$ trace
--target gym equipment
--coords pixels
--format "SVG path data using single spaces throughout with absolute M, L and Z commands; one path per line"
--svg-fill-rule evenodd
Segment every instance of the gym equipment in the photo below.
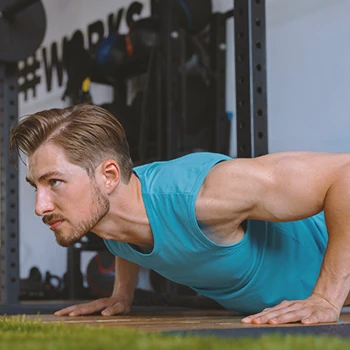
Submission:
M 42 276 L 40 270 L 35 266 L 30 269 L 28 278 L 20 280 L 20 294 L 19 298 L 22 299 L 30 299 L 43 298 L 44 294 L 42 287 Z
M 68 267 L 68 272 L 65 273 L 63 277 L 63 281 L 62 298 L 65 299 L 73 299 L 71 295 L 71 290 L 75 290 L 73 291 L 77 294 L 73 295 L 79 295 L 79 298 L 84 299 L 86 299 L 90 297 L 88 289 L 84 287 L 83 279 L 83 275 L 80 270 L 79 273 L 75 272 L 74 275 L 74 285 L 72 285 L 69 274 L 69 268 L 71 267 Z
M 106 250 L 97 253 L 90 261 L 88 265 L 86 274 L 87 282 L 91 292 L 94 296 L 101 297 L 109 297 L 112 293 L 114 284 L 115 276 L 115 258 L 110 252 Z
M 129 32 L 125 37 L 126 51 L 129 56 L 141 55 L 147 53 L 149 53 L 151 49 L 157 46 L 159 42 L 159 38 L 158 38 L 160 30 L 160 22 L 157 18 L 153 17 L 149 17 L 138 20 L 132 23 Z
M 161 24 L 159 19 L 156 15 L 141 19 L 131 23 L 129 32 L 125 37 L 127 55 L 131 56 L 140 55 L 150 52 L 149 51 L 159 44 L 159 34 L 161 30 Z M 192 34 L 199 32 L 209 23 L 212 12 L 212 4 L 211 0 L 201 0 L 200 5 L 194 0 L 175 0 L 175 9 L 179 17 L 180 26 Z M 189 57 L 193 52 L 189 44 Z
M 136 56 L 140 56 L 148 54 L 159 44 L 161 28 L 159 19 L 151 16 L 151 17 L 144 18 L 134 22 L 133 23 L 130 28 L 129 33 L 126 34 L 125 38 L 125 42 L 127 55 L 131 57 Z M 194 49 L 192 41 L 190 35 L 186 35 L 186 61 L 194 54 Z
M 44 296 L 45 299 L 57 299 L 61 298 L 62 292 L 62 279 L 55 275 L 52 275 L 48 270 L 45 275 L 45 279 L 43 284 Z
M 212 118 L 213 105 L 212 107 L 213 102 L 210 95 L 211 94 L 210 87 L 207 86 L 200 76 L 196 75 L 188 75 L 186 78 L 187 82 L 186 87 L 187 87 L 186 94 L 186 115 L 185 126 L 186 132 L 192 135 L 197 133 L 206 128 L 210 126 L 210 121 Z
M 24 59 L 34 52 L 42 43 L 46 29 L 46 14 L 42 2 L 38 0 L 1 0 L 0 7 L 0 61 L 16 62 Z
M 100 72 L 103 76 L 107 76 L 115 74 L 116 68 L 119 65 L 123 63 L 127 56 L 126 51 L 126 46 L 125 35 L 115 34 L 111 34 L 103 39 L 97 50 L 96 57 L 96 62 Z
M 257 157 L 269 153 L 268 148 L 268 114 L 267 95 L 266 50 L 267 46 L 266 35 L 266 16 L 265 11 L 266 7 L 265 0 L 256 1 L 236 0 L 234 2 L 235 9 L 234 10 L 235 63 L 236 81 L 236 112 L 237 134 L 237 157 L 244 158 Z
M 28 278 L 20 280 L 20 294 L 19 299 L 24 300 L 29 300 L 52 299 L 57 299 L 61 298 L 61 289 L 62 283 L 61 279 L 57 276 L 53 275 L 48 271 L 46 272 L 44 281 L 43 282 L 41 271 L 35 266 L 30 269 Z
M 93 80 L 113 83 L 117 74 L 124 74 L 130 57 L 141 57 L 151 52 L 159 43 L 159 34 L 161 30 L 161 22 L 158 16 L 154 15 L 130 23 L 130 29 L 128 33 L 124 35 L 114 33 L 107 36 L 102 40 L 95 53 L 91 53 L 90 57 L 93 63 L 93 69 L 91 66 L 89 71 L 93 71 Z M 200 6 L 195 6 L 194 1 L 188 0 L 176 0 L 175 7 L 179 15 L 180 25 L 190 33 L 193 34 L 203 29 L 209 23 L 212 9 L 211 0 L 203 0 Z M 87 50 L 84 53 L 74 48 L 71 49 L 76 53 L 70 55 L 75 62 L 85 62 Z M 193 43 L 186 36 L 186 59 L 192 56 L 194 52 Z M 79 46 L 76 42 L 75 46 Z M 74 74 L 72 69 L 72 75 Z
M 212 4 L 211 0 L 201 0 L 199 3 L 198 0 L 176 0 L 176 2 L 180 19 L 180 24 L 187 30 L 192 33 L 197 33 L 204 29 L 205 26 L 209 23 L 210 17 L 212 13 Z
M 80 31 L 76 31 L 70 40 L 65 45 L 63 53 L 63 64 L 66 70 L 68 77 L 66 88 L 62 97 L 63 101 L 67 96 L 70 100 L 71 104 L 91 103 L 91 97 L 88 90 L 84 92 L 84 81 L 90 77 L 91 71 L 92 59 L 88 52 L 84 47 L 84 40 L 83 35 Z

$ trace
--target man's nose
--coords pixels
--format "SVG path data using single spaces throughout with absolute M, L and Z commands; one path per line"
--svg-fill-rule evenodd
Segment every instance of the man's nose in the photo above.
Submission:
M 47 215 L 47 214 L 51 213 L 54 209 L 54 205 L 52 200 L 50 196 L 47 192 L 48 191 L 41 191 L 37 190 L 36 200 L 35 207 L 35 211 L 36 215 L 41 216 Z

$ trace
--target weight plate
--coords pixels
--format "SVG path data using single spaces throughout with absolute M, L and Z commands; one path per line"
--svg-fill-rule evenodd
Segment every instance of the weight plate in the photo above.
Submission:
M 16 62 L 24 59 L 35 52 L 42 43 L 46 29 L 46 15 L 43 4 L 39 1 L 38 1 L 14 15 L 10 18 L 0 17 L 0 61 Z M 0 5 L 0 13 L 13 4 L 15 0 L 1 0 Z

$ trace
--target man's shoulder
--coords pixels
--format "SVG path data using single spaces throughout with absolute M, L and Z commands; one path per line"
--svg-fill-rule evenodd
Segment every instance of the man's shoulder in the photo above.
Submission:
M 148 170 L 158 170 L 156 171 L 163 170 L 168 171 L 175 168 L 181 168 L 184 166 L 195 168 L 193 167 L 199 167 L 208 163 L 213 162 L 230 159 L 232 158 L 227 155 L 217 153 L 207 152 L 194 152 L 169 160 L 157 161 L 141 165 L 134 167 L 135 172 L 144 172 Z
M 231 159 L 229 156 L 217 153 L 203 152 L 196 152 L 166 161 L 155 162 L 139 166 L 134 168 L 134 172 L 140 179 L 144 190 L 146 187 L 148 192 L 155 190 L 162 192 L 191 192 L 198 181 L 201 182 L 212 167 L 217 163 L 224 160 Z

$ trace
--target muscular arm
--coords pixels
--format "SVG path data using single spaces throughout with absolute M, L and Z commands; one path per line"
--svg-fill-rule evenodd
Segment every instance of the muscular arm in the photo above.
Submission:
M 347 170 L 336 175 L 336 179 L 327 192 L 324 202 L 324 210 L 329 236 L 329 240 L 320 275 L 317 283 L 313 292 L 320 294 L 340 309 L 348 295 L 350 288 L 350 256 L 349 252 L 350 246 L 350 174 Z
M 120 295 L 124 297 L 132 303 L 136 286 L 137 280 L 138 275 L 140 270 L 140 266 L 134 263 L 119 257 L 115 257 L 115 274 L 116 276 L 112 295 Z
M 341 167 L 345 168 L 345 161 L 343 156 L 318 153 L 278 153 L 251 159 L 236 159 L 220 163 L 214 167 L 208 175 L 201 189 L 196 209 L 199 217 L 203 216 L 206 220 L 224 220 L 240 222 L 246 219 L 257 219 L 271 221 L 290 221 L 305 218 L 317 213 L 323 209 L 325 197 Z M 205 209 L 210 205 L 212 215 Z
M 77 305 L 73 305 L 55 312 L 55 316 L 63 316 L 67 315 L 72 316 L 86 315 L 101 311 L 102 316 L 109 316 L 117 314 L 125 314 L 130 312 L 130 307 L 132 303 L 138 275 L 140 269 L 139 265 L 118 257 L 116 257 L 115 260 L 115 282 L 112 295 L 108 298 L 103 298 L 87 303 Z
M 253 159 L 239 159 L 227 161 L 219 164 L 212 169 L 204 183 L 198 197 L 196 208 L 198 219 L 210 225 L 214 225 L 218 222 L 225 222 L 233 228 L 240 224 L 244 219 L 257 219 L 271 221 L 291 221 L 305 218 L 324 210 L 329 237 L 329 242 L 318 281 L 313 291 L 340 309 L 350 289 L 350 256 L 348 252 L 350 245 L 350 155 L 338 154 L 292 152 L 272 154 Z

